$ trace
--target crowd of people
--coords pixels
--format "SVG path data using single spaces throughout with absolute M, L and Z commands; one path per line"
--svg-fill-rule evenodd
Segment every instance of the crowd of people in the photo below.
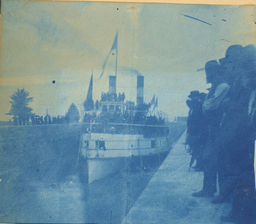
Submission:
M 102 92 L 101 95 L 101 102 L 111 101 L 120 102 L 124 102 L 125 98 L 125 94 L 123 92 L 122 94 L 120 93 L 119 92 L 118 97 L 116 93 L 112 93 L 106 92 L 108 93 Z
M 256 139 L 256 118 L 255 114 L 256 108 L 256 47 L 252 45 L 243 46 L 239 45 L 232 45 L 226 50 L 225 57 L 218 60 L 207 61 L 205 65 L 206 82 L 212 84 L 207 95 L 198 91 L 192 91 L 188 97 L 187 104 L 190 109 L 187 124 L 187 137 L 186 142 L 189 146 L 192 157 L 190 165 L 196 160 L 197 162 L 194 168 L 198 171 L 203 171 L 204 175 L 203 186 L 202 190 L 193 194 L 194 197 L 213 197 L 219 186 L 219 195 L 212 199 L 212 203 L 232 202 L 232 208 L 228 216 L 222 216 L 220 220 L 241 224 L 256 223 L 256 209 L 255 186 L 254 161 L 254 146 Z

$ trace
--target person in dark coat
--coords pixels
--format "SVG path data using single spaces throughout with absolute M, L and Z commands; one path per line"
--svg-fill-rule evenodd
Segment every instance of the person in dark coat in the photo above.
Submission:
M 199 91 L 191 91 L 189 96 L 188 96 L 190 99 L 186 101 L 187 104 L 190 110 L 189 111 L 187 123 L 187 133 L 186 144 L 189 145 L 189 149 L 192 156 L 191 155 L 190 168 L 196 159 L 196 163 L 195 170 L 199 171 L 203 170 L 203 151 L 208 135 L 208 129 L 202 109 L 202 105 L 205 95 L 204 93 L 199 93 Z
M 218 167 L 216 143 L 215 144 L 219 126 L 223 116 L 222 105 L 225 98 L 228 92 L 230 87 L 223 79 L 224 75 L 223 67 L 215 60 L 211 61 L 208 61 L 205 66 L 206 78 L 207 83 L 211 83 L 212 85 L 209 92 L 206 97 L 203 104 L 203 110 L 207 119 L 209 130 L 209 134 L 205 149 L 204 150 L 204 164 L 205 162 L 204 170 L 204 174 L 203 189 L 200 191 L 193 194 L 191 196 L 200 197 L 213 197 L 215 192 L 217 191 L 217 171 Z
M 242 85 L 241 78 L 243 73 L 242 71 L 241 60 L 243 51 L 243 47 L 240 45 L 231 45 L 227 50 L 225 54 L 225 58 L 219 60 L 220 64 L 225 68 L 225 79 L 230 86 L 230 89 L 228 93 L 224 103 L 222 107 L 223 113 L 223 118 L 220 124 L 219 132 L 216 141 L 217 156 L 218 166 L 218 172 L 219 194 L 217 197 L 212 200 L 212 203 L 221 203 L 230 201 L 232 197 L 233 189 L 232 178 L 232 174 L 228 169 L 228 161 L 233 149 L 235 147 L 232 142 L 236 129 L 236 122 L 240 119 L 239 115 L 244 113 L 246 106 L 246 100 L 248 96 L 248 91 Z
M 255 117 L 256 105 L 256 49 L 254 45 L 249 45 L 243 48 L 243 58 L 241 66 L 242 75 L 240 81 L 241 79 L 242 88 L 240 88 L 237 97 L 236 109 L 239 111 L 233 111 L 233 118 L 237 120 L 233 120 L 232 135 L 229 132 L 228 144 L 225 144 L 226 147 L 229 147 L 227 159 L 227 178 L 233 191 L 232 209 L 229 215 L 225 217 L 221 217 L 221 221 L 227 221 L 239 224 L 250 224 L 255 223 L 256 217 L 255 183 L 254 168 L 254 148 L 256 137 L 255 123 L 256 119 Z

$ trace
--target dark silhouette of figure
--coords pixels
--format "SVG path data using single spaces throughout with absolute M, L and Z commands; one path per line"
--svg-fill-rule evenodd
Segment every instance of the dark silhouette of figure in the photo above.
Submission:
M 228 167 L 229 165 L 228 161 L 233 150 L 239 146 L 232 143 L 235 132 L 237 123 L 241 118 L 240 114 L 243 114 L 246 107 L 245 102 L 247 101 L 243 98 L 248 94 L 246 90 L 242 87 L 241 78 L 243 73 L 241 69 L 241 59 L 243 48 L 241 45 L 233 45 L 228 48 L 226 52 L 225 57 L 219 60 L 221 65 L 225 67 L 225 80 L 229 83 L 230 87 L 229 94 L 228 92 L 223 108 L 223 117 L 222 121 L 220 125 L 218 137 L 216 139 L 216 147 L 218 151 L 217 155 L 218 165 L 219 195 L 214 199 L 213 199 L 212 203 L 220 203 L 231 200 L 233 191 L 232 189 L 234 185 L 232 183 L 232 172 L 228 171 Z
M 256 49 L 254 45 L 249 45 L 244 48 L 240 63 L 240 69 L 242 75 L 236 78 L 240 80 L 240 86 L 236 82 L 236 95 L 231 97 L 230 110 L 227 117 L 224 121 L 228 124 L 232 125 L 230 131 L 226 132 L 228 136 L 224 138 L 223 145 L 227 148 L 226 153 L 227 153 L 226 160 L 226 170 L 227 188 L 233 192 L 232 209 L 229 216 L 221 217 L 222 221 L 230 221 L 239 224 L 244 224 L 242 223 L 250 224 L 255 223 L 256 217 L 255 185 L 254 168 L 254 142 L 256 138 L 255 124 L 256 98 Z M 232 118 L 233 124 L 231 121 Z
M 187 105 L 188 106 L 190 110 L 189 111 L 187 123 L 187 135 L 186 142 L 189 146 L 190 152 L 192 156 L 191 155 L 190 168 L 195 160 L 197 161 L 196 165 L 194 168 L 198 171 L 203 170 L 203 151 L 208 135 L 208 129 L 206 120 L 202 110 L 202 104 L 205 96 L 202 92 L 200 95 L 199 91 L 191 91 L 189 96 L 188 96 L 190 99 L 186 101 Z
M 124 102 L 125 98 L 125 94 L 123 92 L 122 94 L 120 93 L 119 92 L 117 100 L 120 102 Z
M 207 83 L 211 83 L 212 85 L 204 101 L 203 106 L 203 110 L 205 114 L 207 121 L 209 129 L 209 133 L 208 138 L 204 152 L 203 159 L 204 157 L 204 174 L 203 189 L 198 192 L 193 194 L 193 196 L 200 197 L 212 197 L 217 190 L 216 186 L 217 172 L 218 167 L 217 158 L 216 139 L 218 131 L 219 126 L 223 117 L 222 104 L 230 88 L 223 78 L 224 74 L 223 67 L 215 60 L 211 61 L 208 61 L 205 66 L 206 78 Z

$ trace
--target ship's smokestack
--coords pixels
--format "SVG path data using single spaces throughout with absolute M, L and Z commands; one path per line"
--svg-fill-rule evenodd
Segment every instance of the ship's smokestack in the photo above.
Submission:
M 139 105 L 143 104 L 144 90 L 144 76 L 137 76 L 137 105 Z
M 116 94 L 116 76 L 109 76 L 109 93 L 112 94 Z

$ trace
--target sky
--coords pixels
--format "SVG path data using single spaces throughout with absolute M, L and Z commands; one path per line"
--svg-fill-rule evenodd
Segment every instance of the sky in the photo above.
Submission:
M 2 0 L 1 70 L 0 81 L 0 120 L 10 120 L 10 116 L 5 115 L 10 109 L 10 96 L 18 89 L 25 88 L 34 99 L 30 105 L 35 113 L 41 116 L 46 116 L 46 108 L 51 116 L 65 115 L 72 102 L 82 111 L 91 75 L 93 70 L 94 84 L 93 100 L 100 99 L 101 92 L 108 92 L 108 75 L 115 75 L 115 55 L 111 54 L 107 63 L 103 77 L 100 79 L 104 61 L 109 53 L 117 31 L 118 31 L 118 51 L 117 92 L 125 92 L 126 100 L 136 101 L 136 75 L 141 73 L 145 78 L 144 100 L 149 103 L 155 94 L 158 98 L 158 108 L 170 117 L 187 116 L 188 110 L 185 102 L 191 90 L 197 90 L 205 92 L 210 85 L 206 85 L 204 70 L 196 71 L 204 66 L 207 61 L 223 58 L 226 50 L 230 45 L 237 44 L 246 45 L 255 43 L 256 22 L 255 13 L 255 6 L 223 6 L 154 4 L 75 2 L 30 1 Z

